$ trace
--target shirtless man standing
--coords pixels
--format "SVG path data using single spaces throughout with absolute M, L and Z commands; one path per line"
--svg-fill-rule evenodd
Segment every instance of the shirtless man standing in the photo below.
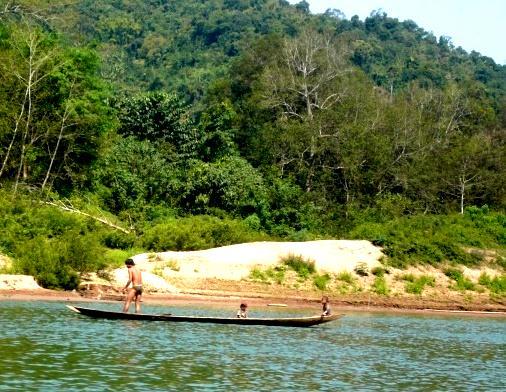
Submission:
M 127 295 L 123 309 L 123 312 L 128 312 L 131 302 L 135 297 L 135 312 L 138 313 L 140 312 L 141 304 L 141 298 L 143 290 L 142 287 L 142 278 L 141 271 L 136 268 L 133 260 L 130 258 L 125 261 L 125 264 L 128 269 L 128 281 L 123 289 L 123 293 L 128 290 Z M 128 288 L 131 282 L 132 286 L 129 290 Z

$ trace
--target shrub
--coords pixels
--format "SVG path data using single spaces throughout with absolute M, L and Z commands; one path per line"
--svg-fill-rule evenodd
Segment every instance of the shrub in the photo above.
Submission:
M 376 267 L 371 270 L 372 274 L 376 276 L 385 276 L 383 275 L 388 274 L 391 272 L 386 268 L 380 267 Z
M 261 228 L 261 223 L 260 218 L 256 215 L 258 214 L 254 214 L 250 215 L 243 220 L 244 224 L 249 228 L 255 231 L 259 231 Z
M 258 268 L 253 268 L 250 272 L 250 276 L 249 274 L 250 279 L 261 282 L 268 283 L 274 282 L 278 284 L 282 284 L 284 280 L 285 276 L 286 268 L 283 266 L 277 266 L 273 268 L 268 268 L 263 271 Z
M 451 279 L 456 281 L 463 278 L 463 274 L 461 270 L 460 269 L 452 268 L 448 268 L 444 270 L 444 274 Z
M 19 251 L 17 253 L 22 255 L 17 260 L 16 267 L 16 272 L 24 274 L 33 275 L 35 279 L 42 287 L 50 289 L 60 289 L 71 290 L 77 288 L 79 281 L 78 271 L 72 264 L 72 259 L 68 259 L 74 254 L 62 250 L 61 244 L 55 241 L 50 241 L 42 237 L 37 237 L 23 244 L 23 252 Z M 80 266 L 81 262 L 76 264 Z
M 330 276 L 331 275 L 325 274 L 321 275 L 315 275 L 313 278 L 313 282 L 316 287 L 320 290 L 326 290 L 327 286 L 331 279 Z
M 407 273 L 396 277 L 397 280 L 401 280 L 409 282 L 414 282 L 416 278 L 413 273 Z
M 109 248 L 116 249 L 121 249 L 125 250 L 133 247 L 135 243 L 135 234 L 127 234 L 117 231 L 109 231 L 104 237 L 103 241 L 104 245 Z
M 495 261 L 495 265 L 496 264 L 504 270 L 506 270 L 506 257 L 503 256 L 499 254 L 496 259 Z
M 281 258 L 281 262 L 288 267 L 295 271 L 299 276 L 305 280 L 312 274 L 316 272 L 314 261 L 306 259 L 299 255 L 290 255 Z

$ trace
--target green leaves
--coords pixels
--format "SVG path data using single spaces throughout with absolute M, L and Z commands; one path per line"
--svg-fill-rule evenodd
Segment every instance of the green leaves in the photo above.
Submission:
M 190 211 L 197 213 L 205 213 L 215 209 L 219 209 L 243 216 L 247 216 L 261 210 L 266 198 L 266 191 L 261 174 L 242 158 L 231 156 L 210 164 L 197 161 L 192 162 L 187 175 L 182 197 L 185 207 Z
M 176 95 L 163 93 L 141 94 L 132 98 L 126 98 L 118 103 L 118 117 L 120 124 L 118 133 L 125 136 L 132 136 L 140 140 L 147 140 L 158 144 L 166 143 L 172 147 L 180 159 L 194 156 L 199 146 L 200 136 L 191 117 L 188 106 Z
M 95 189 L 101 196 L 105 204 L 113 211 L 118 212 L 128 209 L 138 209 L 149 203 L 157 203 L 169 205 L 174 205 L 178 199 L 179 182 L 177 178 L 179 173 L 177 167 L 168 160 L 166 156 L 147 140 L 140 141 L 132 137 L 116 139 L 110 148 L 98 161 L 95 170 Z

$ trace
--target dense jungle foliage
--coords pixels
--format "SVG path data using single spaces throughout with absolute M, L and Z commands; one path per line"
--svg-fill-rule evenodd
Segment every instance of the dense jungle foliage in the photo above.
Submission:
M 481 258 L 464 250 L 470 247 L 499 249 L 498 264 L 504 264 L 506 187 L 506 67 L 478 53 L 455 48 L 447 36 L 438 39 L 411 21 L 401 21 L 376 11 L 363 21 L 355 16 L 348 20 L 336 9 L 314 16 L 305 1 L 293 6 L 282 0 L 123 0 L 50 1 L 46 0 L 0 0 L 0 252 L 14 258 L 13 271 L 32 274 L 46 287 L 74 288 L 82 272 L 100 270 L 142 250 L 191 250 L 262 239 L 305 240 L 323 238 L 367 238 L 384 247 L 391 264 L 401 266 L 422 262 L 478 264 Z

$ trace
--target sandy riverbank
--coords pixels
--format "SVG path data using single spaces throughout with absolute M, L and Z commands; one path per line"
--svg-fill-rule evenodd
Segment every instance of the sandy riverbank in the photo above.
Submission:
M 342 313 L 359 312 L 414 314 L 465 315 L 471 316 L 500 317 L 506 318 L 506 307 L 500 304 L 496 306 L 485 303 L 464 304 L 441 300 L 437 301 L 431 300 L 415 300 L 384 298 L 376 296 L 364 295 L 332 298 L 332 311 Z M 183 306 L 202 305 L 223 307 L 235 310 L 240 302 L 247 302 L 252 313 L 257 308 L 281 305 L 286 305 L 286 308 L 313 309 L 316 314 L 320 311 L 319 297 L 286 297 L 264 296 L 248 296 L 241 293 L 210 294 L 179 294 L 175 295 L 153 294 L 144 295 L 143 304 L 148 305 Z M 69 303 L 83 302 L 91 304 L 103 302 L 116 303 L 120 309 L 122 297 L 107 299 L 99 299 L 83 296 L 76 292 L 71 292 L 40 289 L 36 290 L 0 290 L 0 301 L 53 301 Z

